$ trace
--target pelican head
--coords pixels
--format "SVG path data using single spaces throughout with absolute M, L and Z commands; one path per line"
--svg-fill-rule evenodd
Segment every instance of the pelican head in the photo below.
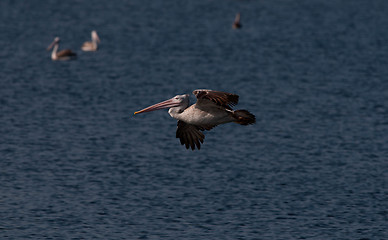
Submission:
M 57 45 L 60 41 L 60 38 L 59 37 L 55 37 L 54 41 L 48 46 L 47 51 L 51 50 L 56 43 Z
M 183 95 L 178 95 L 172 98 L 145 108 L 134 113 L 135 115 L 141 113 L 145 112 L 149 112 L 162 109 L 170 108 L 169 112 L 173 111 L 176 112 L 181 112 L 189 106 L 189 97 L 188 93 Z
M 91 33 L 91 35 L 92 41 L 96 41 L 96 42 L 100 43 L 100 40 L 98 35 L 96 31 L 94 29 Z

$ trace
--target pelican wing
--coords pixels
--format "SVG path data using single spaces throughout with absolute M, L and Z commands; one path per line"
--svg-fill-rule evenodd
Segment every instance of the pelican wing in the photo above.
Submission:
M 76 56 L 76 54 L 70 50 L 69 49 L 65 49 L 65 50 L 60 51 L 57 53 L 57 57 L 63 57 L 72 56 Z
M 197 104 L 201 104 L 202 100 L 206 99 L 211 101 L 218 105 L 231 110 L 233 106 L 237 104 L 238 102 L 239 96 L 235 94 L 228 93 L 219 91 L 208 90 L 202 89 L 197 90 L 193 91 L 193 93 L 197 98 L 198 101 Z
M 201 131 L 205 130 L 205 129 L 194 125 L 188 124 L 180 120 L 179 119 L 177 125 L 176 138 L 180 138 L 181 145 L 185 145 L 186 149 L 189 149 L 190 146 L 192 150 L 195 150 L 195 145 L 199 150 L 201 146 L 200 144 L 203 143 L 205 137 L 203 133 Z
M 90 47 L 94 44 L 91 42 L 87 41 L 83 43 L 82 47 Z

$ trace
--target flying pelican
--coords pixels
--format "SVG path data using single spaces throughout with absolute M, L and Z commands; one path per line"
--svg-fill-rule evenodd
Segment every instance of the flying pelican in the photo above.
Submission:
M 72 58 L 76 57 L 76 53 L 75 53 L 68 49 L 62 50 L 58 52 L 57 52 L 58 50 L 60 39 L 59 37 L 56 37 L 52 43 L 51 43 L 47 49 L 48 52 L 52 47 L 53 49 L 51 56 L 51 59 L 54 60 L 68 60 Z
M 178 120 L 177 126 L 176 137 L 180 139 L 181 145 L 185 144 L 185 145 L 188 150 L 190 146 L 193 151 L 197 147 L 199 151 L 201 146 L 200 143 L 203 143 L 205 136 L 201 131 L 209 130 L 218 125 L 226 123 L 233 122 L 244 125 L 254 124 L 256 120 L 254 115 L 246 110 L 233 110 L 232 107 L 238 103 L 239 95 L 218 91 L 199 89 L 192 92 L 198 98 L 196 103 L 190 106 L 189 105 L 189 94 L 178 95 L 170 99 L 153 105 L 138 111 L 133 114 L 137 114 L 161 109 L 170 108 L 168 112 L 170 116 Z
M 232 24 L 233 29 L 238 29 L 242 27 L 242 26 L 240 22 L 240 13 L 237 13 L 237 14 L 234 21 L 233 26 Z
M 94 29 L 91 33 L 91 37 L 92 41 L 88 41 L 84 42 L 81 48 L 84 51 L 96 51 L 98 47 L 98 44 L 96 43 L 100 43 L 100 41 L 99 36 L 98 36 L 96 31 Z

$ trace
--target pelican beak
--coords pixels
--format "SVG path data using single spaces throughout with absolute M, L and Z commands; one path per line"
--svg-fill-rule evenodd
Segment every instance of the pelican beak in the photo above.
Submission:
M 54 41 L 47 47 L 47 51 L 51 50 L 56 43 L 56 41 Z
M 174 98 L 167 100 L 153 105 L 143 109 L 135 112 L 134 115 L 145 112 L 149 112 L 153 111 L 167 108 L 176 107 L 180 105 L 180 103 L 175 101 L 174 102 Z
M 100 43 L 100 39 L 98 35 L 96 33 L 96 39 L 98 43 Z

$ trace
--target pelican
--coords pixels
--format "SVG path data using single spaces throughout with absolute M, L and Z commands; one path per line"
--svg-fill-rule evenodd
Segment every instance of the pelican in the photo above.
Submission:
M 233 26 L 232 24 L 233 29 L 238 29 L 242 27 L 242 26 L 240 22 L 240 13 L 237 13 L 237 14 L 234 21 Z
M 197 147 L 199 151 L 205 137 L 202 131 L 209 130 L 218 125 L 233 122 L 244 125 L 254 124 L 256 120 L 254 115 L 246 110 L 233 110 L 232 107 L 238 103 L 239 96 L 235 94 L 218 91 L 199 89 L 192 92 L 198 98 L 196 103 L 190 106 L 189 105 L 189 94 L 179 95 L 172 98 L 145 108 L 134 113 L 134 115 L 161 109 L 169 108 L 168 112 L 170 116 L 178 120 L 176 134 L 176 138 L 179 138 L 181 145 L 185 145 L 188 150 L 190 146 L 193 151 Z
M 98 47 L 98 44 L 96 43 L 100 43 L 100 41 L 99 36 L 98 36 L 96 31 L 94 29 L 91 33 L 91 37 L 92 41 L 90 41 L 84 42 L 81 48 L 84 51 L 96 51 Z
M 54 60 L 68 60 L 72 58 L 76 57 L 76 53 L 75 53 L 68 49 L 62 50 L 58 52 L 57 52 L 58 50 L 60 39 L 59 37 L 56 37 L 52 43 L 51 43 L 47 49 L 49 51 L 52 47 L 53 49 L 51 56 L 51 59 Z

